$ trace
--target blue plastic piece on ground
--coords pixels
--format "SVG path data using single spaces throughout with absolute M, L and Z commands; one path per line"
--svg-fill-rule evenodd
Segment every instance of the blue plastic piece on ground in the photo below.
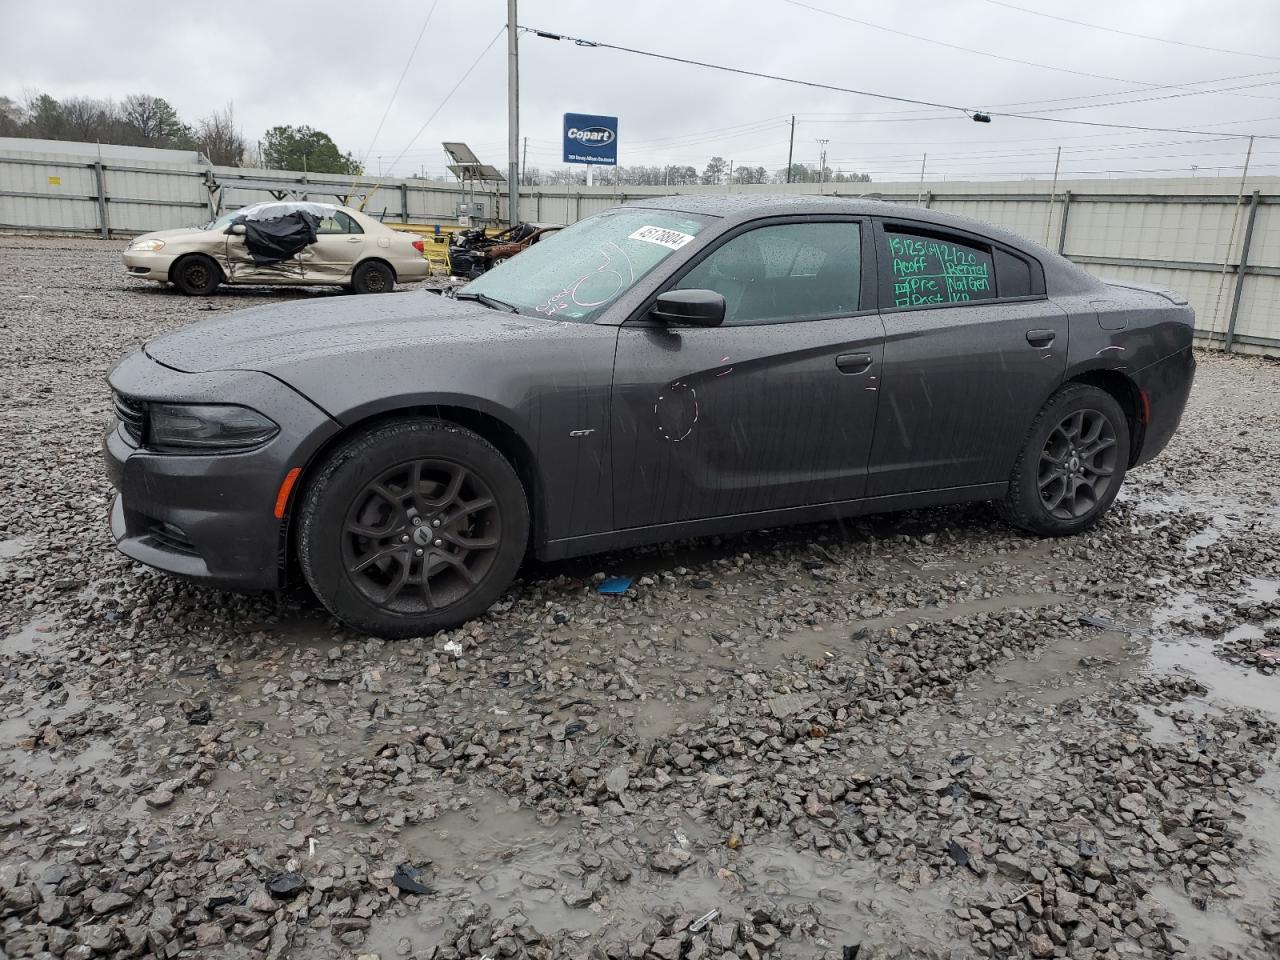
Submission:
M 620 595 L 625 593 L 630 588 L 632 581 L 630 577 L 620 576 L 614 576 L 606 578 L 600 582 L 597 588 L 597 593 L 608 595 Z

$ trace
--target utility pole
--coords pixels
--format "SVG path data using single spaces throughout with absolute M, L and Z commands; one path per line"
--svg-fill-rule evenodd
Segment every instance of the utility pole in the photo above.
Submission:
M 734 160 L 730 160 L 728 170 L 727 184 L 731 191 L 734 164 Z
M 525 135 L 523 142 L 523 151 L 520 170 L 520 183 L 523 185 L 527 176 L 527 155 L 528 137 Z
M 517 0 L 507 0 L 508 64 L 508 162 L 509 225 L 513 227 L 519 222 L 519 117 Z
M 788 160 L 786 175 L 786 181 L 789 185 L 792 181 L 792 169 L 795 126 L 795 116 L 792 115 L 790 123 L 790 132 Z
M 927 160 L 927 153 L 922 155 L 922 160 L 917 200 L 917 204 L 922 204 L 923 200 L 923 185 L 925 173 L 925 169 Z
M 825 182 L 826 160 L 826 146 L 830 138 L 819 138 L 815 141 L 820 145 L 819 174 L 820 193 L 822 193 Z
M 1062 146 L 1058 145 L 1057 151 L 1048 209 L 1046 219 L 1045 240 L 1044 242 L 1047 247 L 1049 242 L 1054 205 L 1056 200 L 1056 188 L 1059 172 Z

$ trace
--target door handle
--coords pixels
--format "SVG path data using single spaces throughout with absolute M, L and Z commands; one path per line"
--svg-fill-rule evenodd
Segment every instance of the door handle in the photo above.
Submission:
M 362 238 L 358 236 L 349 236 L 346 241 L 348 243 L 362 243 Z
M 836 366 L 843 373 L 853 375 L 864 373 L 869 369 L 872 363 L 872 356 L 866 353 L 840 354 L 836 359 Z
M 1027 342 L 1031 345 L 1038 348 L 1050 347 L 1054 342 L 1056 338 L 1056 333 L 1052 330 L 1039 329 L 1027 331 L 1026 338 Z

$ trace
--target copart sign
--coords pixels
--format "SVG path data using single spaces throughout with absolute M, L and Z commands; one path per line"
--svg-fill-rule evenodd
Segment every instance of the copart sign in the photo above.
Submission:
M 566 113 L 564 117 L 563 140 L 563 162 L 600 165 L 617 165 L 617 139 L 618 121 L 616 117 L 570 113 Z

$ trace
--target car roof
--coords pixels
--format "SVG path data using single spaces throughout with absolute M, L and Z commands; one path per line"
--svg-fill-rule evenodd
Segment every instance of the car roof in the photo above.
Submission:
M 717 217 L 734 223 L 773 216 L 838 214 L 876 216 L 926 222 L 971 232 L 1003 243 L 1042 258 L 1055 256 L 1051 251 L 1039 244 L 988 222 L 913 205 L 887 202 L 871 196 L 827 196 L 807 194 L 695 194 L 653 197 L 628 201 L 624 207 L 659 209 L 691 214 Z

